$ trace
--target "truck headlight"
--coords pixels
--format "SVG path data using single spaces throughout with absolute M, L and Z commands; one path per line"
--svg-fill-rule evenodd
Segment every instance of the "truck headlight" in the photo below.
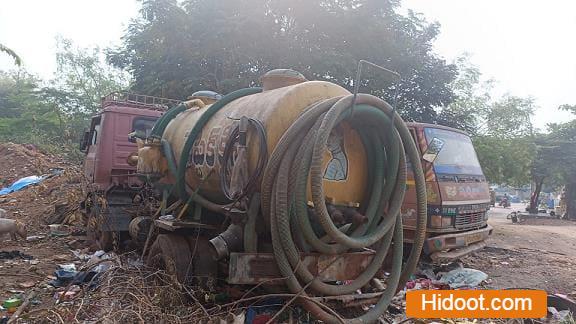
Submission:
M 437 228 L 441 228 L 442 226 L 442 216 L 440 215 L 431 215 L 430 220 L 430 227 Z
M 431 215 L 430 218 L 430 227 L 435 228 L 444 228 L 451 227 L 452 225 L 452 217 L 450 216 L 435 215 Z

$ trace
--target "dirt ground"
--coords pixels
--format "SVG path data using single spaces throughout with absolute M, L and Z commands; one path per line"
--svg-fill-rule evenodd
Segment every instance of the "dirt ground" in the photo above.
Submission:
M 484 271 L 489 275 L 486 287 L 495 289 L 516 288 L 532 288 L 543 289 L 551 293 L 559 293 L 573 296 L 576 292 L 576 222 L 553 219 L 530 219 L 520 224 L 513 224 L 511 220 L 506 219 L 506 215 L 515 210 L 523 210 L 524 206 L 520 204 L 515 204 L 510 208 L 493 207 L 490 212 L 489 224 L 494 228 L 493 234 L 487 243 L 487 248 L 467 256 L 462 260 L 466 266 Z
M 79 168 L 55 157 L 40 151 L 33 146 L 4 143 L 0 145 L 0 187 L 6 186 L 18 179 L 25 176 L 51 174 L 53 169 L 62 169 L 63 173 L 49 178 L 37 185 L 0 197 L 0 208 L 8 212 L 5 217 L 17 220 L 26 224 L 29 240 L 18 239 L 15 243 L 8 234 L 0 235 L 0 251 L 5 252 L 17 251 L 26 255 L 26 258 L 17 257 L 13 258 L 0 257 L 0 306 L 6 299 L 16 296 L 24 298 L 34 289 L 37 294 L 33 305 L 40 307 L 53 303 L 54 288 L 47 285 L 59 264 L 80 263 L 70 250 L 80 248 L 81 236 L 70 235 L 63 237 L 51 235 L 48 225 L 58 223 L 77 225 L 83 223 L 78 209 L 82 194 Z M 69 231 L 81 234 L 75 226 L 65 226 Z
M 62 237 L 51 235 L 48 225 L 56 221 L 73 224 L 79 223 L 77 206 L 82 197 L 80 172 L 78 166 L 70 165 L 39 152 L 35 148 L 8 144 L 0 144 L 0 184 L 5 184 L 24 176 L 45 174 L 52 168 L 63 168 L 65 173 L 51 178 L 36 186 L 0 198 L 0 207 L 8 212 L 7 217 L 20 220 L 28 224 L 28 236 L 41 236 L 37 240 L 12 242 L 8 236 L 0 237 L 0 251 L 18 251 L 32 257 L 30 261 L 22 258 L 0 259 L 0 303 L 18 294 L 23 299 L 34 290 L 38 295 L 33 301 L 31 311 L 48 308 L 54 304 L 54 295 L 58 290 L 48 285 L 58 265 L 74 263 L 79 267 L 82 263 L 71 251 L 86 247 L 79 243 L 84 237 L 72 235 Z M 521 224 L 514 224 L 505 217 L 512 211 L 524 209 L 522 205 L 514 205 L 510 208 L 495 207 L 491 210 L 489 222 L 495 231 L 487 243 L 487 247 L 462 259 L 464 266 L 481 270 L 489 275 L 485 288 L 503 289 L 508 288 L 534 288 L 576 297 L 576 222 L 552 219 L 530 220 Z M 55 210 L 56 205 L 65 206 L 60 210 Z

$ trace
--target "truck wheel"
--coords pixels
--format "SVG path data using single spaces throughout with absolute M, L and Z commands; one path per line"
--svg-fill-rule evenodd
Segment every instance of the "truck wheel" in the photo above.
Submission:
M 193 266 L 190 271 L 193 275 L 195 280 L 194 283 L 209 291 L 215 290 L 214 289 L 216 282 L 218 268 L 218 264 L 214 257 L 213 250 L 208 238 L 203 236 L 188 236 L 187 240 L 190 247 L 192 264 Z
M 114 236 L 113 232 L 106 231 L 102 231 L 103 217 L 99 214 L 99 210 L 95 205 L 91 211 L 88 220 L 87 229 L 87 233 L 88 239 L 96 244 L 100 250 L 102 250 L 106 252 L 111 251 L 114 247 Z
M 165 270 L 168 274 L 173 276 L 182 284 L 187 284 L 192 273 L 191 255 L 188 243 L 184 237 L 175 235 L 161 234 L 157 238 L 150 250 L 147 260 L 147 265 L 154 268 Z

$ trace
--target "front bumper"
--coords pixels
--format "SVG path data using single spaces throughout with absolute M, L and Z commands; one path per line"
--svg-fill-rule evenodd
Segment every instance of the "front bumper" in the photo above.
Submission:
M 431 255 L 443 251 L 457 249 L 472 250 L 465 253 L 466 254 L 478 249 L 464 249 L 468 247 L 476 247 L 480 245 L 478 243 L 485 241 L 492 233 L 493 229 L 489 224 L 485 227 L 477 230 L 455 233 L 447 234 L 431 237 L 427 239 L 424 248 L 424 253 Z

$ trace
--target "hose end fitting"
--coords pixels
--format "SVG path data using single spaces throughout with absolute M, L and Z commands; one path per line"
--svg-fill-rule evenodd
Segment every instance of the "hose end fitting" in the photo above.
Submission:
M 216 259 L 219 260 L 229 256 L 231 252 L 236 252 L 241 250 L 243 246 L 243 227 L 239 225 L 235 224 L 231 224 L 226 230 L 210 240 L 209 241 L 213 248 L 215 253 Z

